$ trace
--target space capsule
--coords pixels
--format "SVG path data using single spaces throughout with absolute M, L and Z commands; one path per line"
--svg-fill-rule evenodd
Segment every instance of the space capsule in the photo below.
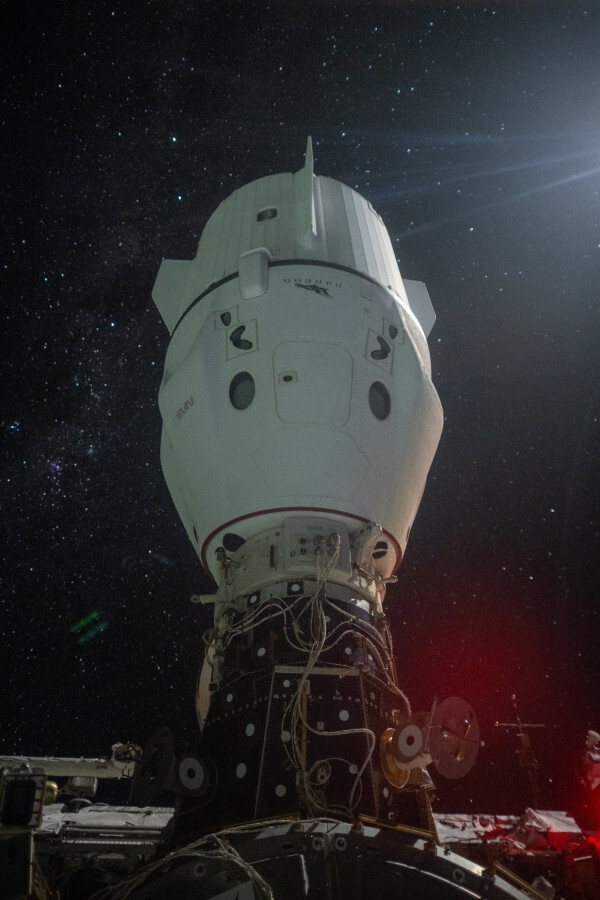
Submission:
M 252 590 L 275 579 L 300 577 L 307 568 L 298 533 L 309 519 L 316 533 L 340 526 L 343 546 L 331 578 L 347 584 L 360 566 L 385 581 L 400 564 L 442 428 L 442 408 L 432 383 L 427 337 L 435 318 L 425 285 L 401 278 L 387 230 L 371 204 L 352 189 L 330 178 L 314 175 L 311 139 L 301 171 L 264 177 L 237 190 L 209 217 L 194 260 L 163 260 L 152 295 L 171 334 L 159 399 L 163 422 L 161 460 L 168 487 L 187 532 L 204 566 L 220 579 L 219 548 L 231 553 L 254 544 L 253 561 L 237 568 L 237 590 Z M 366 552 L 361 552 L 353 535 L 368 533 Z M 381 526 L 373 539 L 370 522 Z

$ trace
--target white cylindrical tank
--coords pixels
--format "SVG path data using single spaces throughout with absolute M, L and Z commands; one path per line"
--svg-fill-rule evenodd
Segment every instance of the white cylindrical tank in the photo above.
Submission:
M 384 530 L 377 555 L 378 572 L 389 577 L 401 560 L 442 429 L 442 409 L 431 379 L 426 334 L 435 320 L 425 287 L 419 282 L 402 282 L 386 228 L 365 198 L 338 182 L 313 175 L 310 142 L 305 166 L 299 173 L 268 176 L 241 188 L 219 206 L 206 225 L 194 261 L 164 260 L 152 295 L 172 334 L 158 401 L 164 421 L 161 457 L 166 480 L 186 530 L 205 566 L 217 575 L 215 552 L 221 545 L 231 549 L 295 516 L 338 521 L 353 530 L 376 520 Z

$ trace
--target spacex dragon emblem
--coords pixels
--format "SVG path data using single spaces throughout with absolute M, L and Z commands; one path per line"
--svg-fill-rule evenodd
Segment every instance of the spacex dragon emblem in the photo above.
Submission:
M 296 287 L 305 289 L 313 292 L 320 296 L 326 296 L 332 298 L 327 288 L 315 283 L 303 284 L 296 282 L 295 285 Z

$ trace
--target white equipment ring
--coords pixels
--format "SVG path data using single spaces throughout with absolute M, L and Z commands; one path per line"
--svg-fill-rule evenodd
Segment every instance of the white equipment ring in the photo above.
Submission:
M 203 785 L 206 777 L 204 768 L 198 759 L 190 756 L 182 759 L 179 764 L 178 771 L 179 780 L 182 787 L 188 791 L 198 791 Z
M 409 760 L 418 755 L 423 745 L 423 734 L 421 729 L 415 724 L 408 724 L 400 732 L 397 739 L 397 748 L 402 758 Z

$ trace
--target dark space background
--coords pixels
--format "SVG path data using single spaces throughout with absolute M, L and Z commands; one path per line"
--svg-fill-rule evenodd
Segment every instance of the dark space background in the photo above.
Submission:
M 191 258 L 208 217 L 232 190 L 260 176 L 302 167 L 307 134 L 314 138 L 315 171 L 345 182 L 370 199 L 388 226 L 404 277 L 425 280 L 439 317 L 430 339 L 434 379 L 446 413 L 445 429 L 397 584 L 387 593 L 401 683 L 417 709 L 428 709 L 434 697 L 465 696 L 478 713 L 485 743 L 473 772 L 460 782 L 438 781 L 441 811 L 518 812 L 532 801 L 526 775 L 518 766 L 516 733 L 495 727 L 495 721 L 514 722 L 513 693 L 523 721 L 546 725 L 532 734 L 539 765 L 543 808 L 566 808 L 572 802 L 574 773 L 588 726 L 600 730 L 599 495 L 600 415 L 600 7 L 594 0 L 436 3 L 368 0 L 272 2 L 99 0 L 92 3 L 13 3 L 4 7 L 1 64 L 2 174 L 1 484 L 2 525 L 0 753 L 102 755 L 117 741 L 144 743 L 157 726 L 171 726 L 179 751 L 195 746 L 194 685 L 210 614 L 189 603 L 190 594 L 211 589 L 173 508 L 160 471 L 157 395 L 168 336 L 150 294 L 162 257 Z

